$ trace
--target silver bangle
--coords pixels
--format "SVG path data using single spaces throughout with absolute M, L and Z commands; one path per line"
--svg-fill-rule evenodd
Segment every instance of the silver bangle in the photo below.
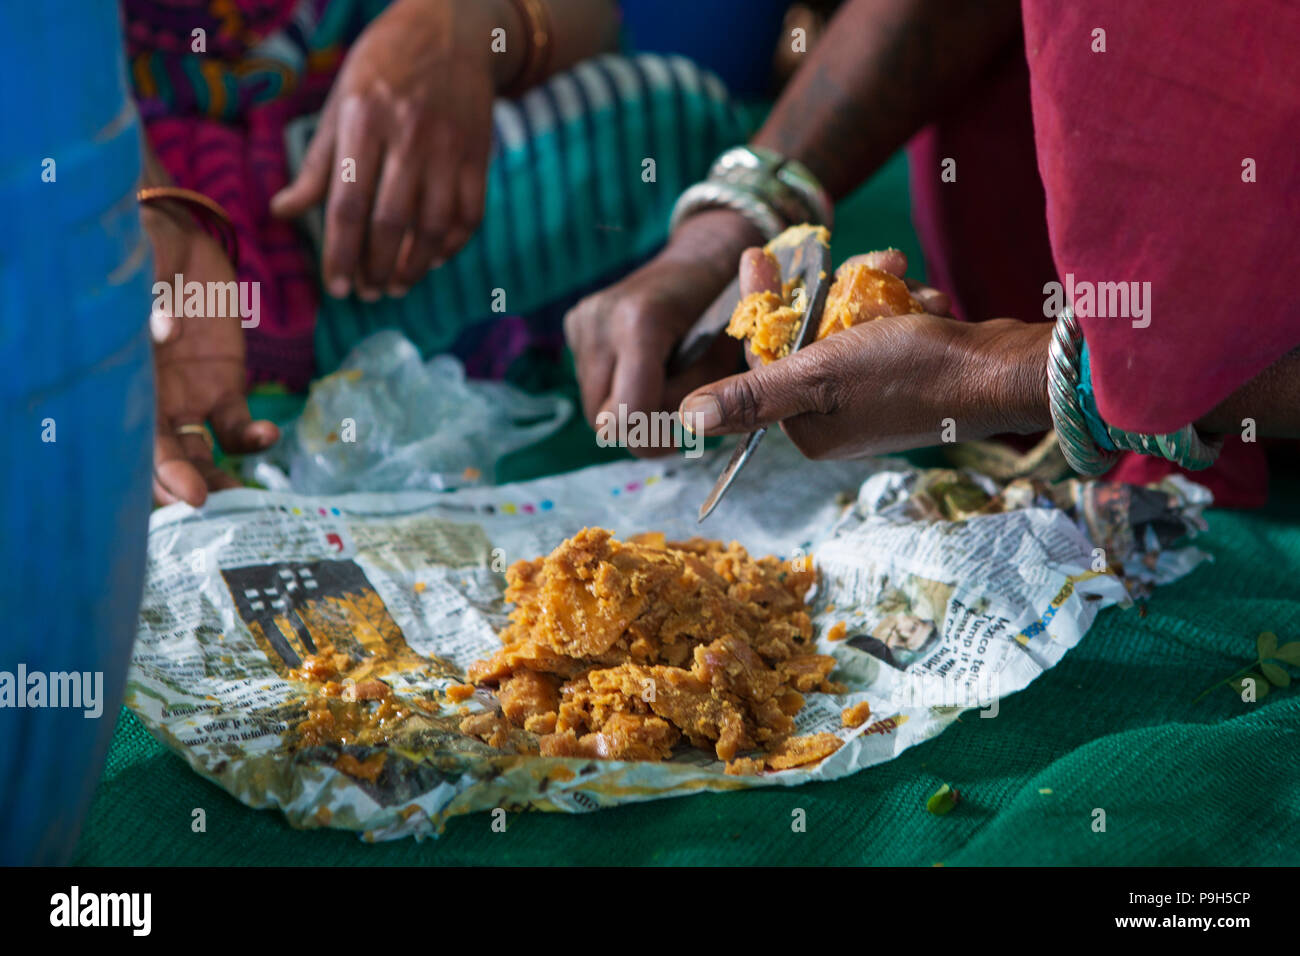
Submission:
M 708 177 L 714 180 L 737 181 L 743 184 L 767 181 L 785 189 L 774 190 L 779 194 L 787 194 L 800 206 L 800 214 L 791 217 L 791 224 L 805 222 L 832 228 L 834 207 L 830 196 L 810 170 L 800 162 L 763 147 L 740 146 L 727 150 L 715 160 Z
M 1078 402 L 1077 390 L 1080 372 L 1080 352 L 1083 335 L 1071 309 L 1067 307 L 1058 314 L 1051 338 L 1047 371 L 1050 412 L 1063 456 L 1075 472 L 1086 477 L 1096 477 L 1110 470 L 1118 460 L 1119 453 L 1101 448 L 1092 438 Z
M 785 220 L 767 203 L 750 192 L 728 183 L 705 181 L 693 185 L 683 192 L 674 205 L 670 218 L 669 233 L 675 232 L 683 220 L 698 211 L 709 208 L 728 208 L 740 214 L 760 232 L 766 241 L 773 239 L 787 227 Z
M 1086 477 L 1098 476 L 1110 470 L 1124 450 L 1164 458 L 1189 470 L 1201 470 L 1213 464 L 1222 448 L 1222 442 L 1203 439 L 1192 423 L 1172 433 L 1151 434 L 1128 431 L 1106 424 L 1106 433 L 1116 450 L 1103 449 L 1093 438 L 1078 402 L 1077 388 L 1080 378 L 1082 331 L 1071 309 L 1066 307 L 1057 317 L 1049 349 L 1048 384 L 1050 410 L 1062 453 L 1073 470 Z
M 1222 440 L 1203 438 L 1193 424 L 1186 425 L 1174 432 L 1162 434 L 1150 434 L 1126 431 L 1107 424 L 1106 429 L 1111 441 L 1117 448 L 1165 458 L 1188 470 L 1203 470 L 1211 466 L 1217 459 L 1222 448 Z
M 685 191 L 675 204 L 670 221 L 671 232 L 689 215 L 704 208 L 719 207 L 731 208 L 743 215 L 769 240 L 789 226 L 806 222 L 829 227 L 833 218 L 833 204 L 829 196 L 809 170 L 802 164 L 764 148 L 740 146 L 725 151 L 712 165 L 707 179 Z

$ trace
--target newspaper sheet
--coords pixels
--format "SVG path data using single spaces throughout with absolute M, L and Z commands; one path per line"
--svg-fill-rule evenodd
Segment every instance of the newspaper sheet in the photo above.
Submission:
M 779 434 L 772 435 L 710 519 L 699 527 L 694 516 L 731 449 L 726 446 L 699 459 L 617 463 L 527 482 L 446 493 L 412 492 L 316 497 L 243 489 L 214 494 L 202 511 L 175 504 L 154 513 L 149 537 L 147 581 L 126 702 L 154 734 L 201 773 L 252 807 L 278 807 L 294 826 L 352 828 L 371 840 L 435 834 L 451 815 L 498 808 L 580 811 L 666 796 L 837 778 L 884 761 L 944 730 L 965 709 L 994 716 L 998 700 L 1023 688 L 1079 642 L 1099 611 L 1187 572 L 1206 556 L 1178 540 L 1198 528 L 1209 494 L 1176 477 L 1151 488 L 1072 482 L 1051 486 L 1020 481 L 1001 489 L 985 478 L 955 471 L 917 471 L 898 461 L 809 463 Z M 811 694 L 797 717 L 797 733 L 835 732 L 845 745 L 817 765 L 750 776 L 728 776 L 712 754 L 689 749 L 667 763 L 590 761 L 501 753 L 457 730 L 463 713 L 492 709 L 496 702 L 486 689 L 454 708 L 442 695 L 472 661 L 495 651 L 506 616 L 503 570 L 512 562 L 544 554 L 585 526 L 607 527 L 620 536 L 660 530 L 671 540 L 700 535 L 741 542 L 753 555 L 811 556 L 820 578 L 810 597 L 819 652 L 835 656 L 845 694 Z M 304 745 L 295 729 L 305 716 L 304 686 L 290 674 L 331 628 L 401 663 L 386 679 L 400 699 L 421 705 L 380 745 Z M 855 729 L 840 726 L 843 709 L 867 700 L 872 717 Z

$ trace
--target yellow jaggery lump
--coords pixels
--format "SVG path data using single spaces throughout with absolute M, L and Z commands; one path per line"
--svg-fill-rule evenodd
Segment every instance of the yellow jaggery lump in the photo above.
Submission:
M 744 297 L 737 306 L 726 329 L 727 334 L 735 338 L 748 340 L 751 351 L 765 364 L 788 355 L 802 321 L 802 313 L 775 291 L 754 292 Z
M 817 762 L 833 753 L 841 747 L 843 743 L 834 733 L 820 733 L 811 735 L 789 738 L 766 758 L 767 769 L 782 770 Z
M 341 754 L 333 764 L 334 768 L 352 777 L 366 780 L 372 783 L 376 780 L 381 772 L 386 761 L 387 754 L 381 751 L 370 756 L 364 762 L 349 754 Z
M 759 757 L 743 757 L 728 762 L 724 771 L 730 775 L 751 775 L 767 770 L 783 770 L 818 762 L 838 750 L 844 743 L 834 734 L 828 732 L 788 738 L 769 753 Z
M 890 273 L 859 264 L 842 266 L 827 293 L 826 305 L 817 332 L 816 341 L 860 323 L 883 317 L 924 312 L 922 304 L 912 296 L 904 280 Z M 780 293 L 769 291 L 751 293 L 743 298 L 734 311 L 726 330 L 733 337 L 747 340 L 751 350 L 765 364 L 789 355 L 802 320 L 802 311 L 793 304 L 794 283 L 786 280 Z
M 744 751 L 778 749 L 789 737 L 805 691 L 830 689 L 835 659 L 812 652 L 812 628 L 805 598 L 816 577 L 806 557 L 796 564 L 771 557 L 753 558 L 738 544 L 699 539 L 671 543 L 660 533 L 619 541 L 604 529 L 584 529 L 543 558 L 517 563 L 508 570 L 506 597 L 516 605 L 502 634 L 503 649 L 469 667 L 470 680 L 495 686 L 502 712 L 466 718 L 461 729 L 496 746 L 508 725 L 537 735 L 541 754 L 623 760 L 665 760 L 682 738 L 728 762 Z
M 312 693 L 305 701 L 306 717 L 293 727 L 300 746 L 307 747 L 337 744 L 377 744 L 388 738 L 396 727 L 412 714 L 411 708 L 393 696 L 390 684 L 367 675 L 375 672 L 376 666 L 372 661 L 360 661 L 328 644 L 322 644 L 316 653 L 304 657 L 300 667 L 289 672 L 290 678 L 309 684 Z
M 448 687 L 446 693 L 447 698 L 454 703 L 461 703 L 473 696 L 475 689 L 472 684 L 455 684 Z
M 871 710 L 868 702 L 864 701 L 844 709 L 841 714 L 841 719 L 843 727 L 855 728 L 861 726 L 870 716 Z
M 340 685 L 325 684 L 319 695 L 306 700 L 306 717 L 295 726 L 294 731 L 302 747 L 308 747 L 341 744 L 379 744 L 390 737 L 394 728 L 411 716 L 411 710 L 389 694 L 380 698 L 364 699 L 348 699 L 333 693 Z
M 817 334 L 818 340 L 866 321 L 883 317 L 925 312 L 924 307 L 911 294 L 904 280 L 890 273 L 859 264 L 849 264 L 841 268 L 828 292 L 826 305 Z

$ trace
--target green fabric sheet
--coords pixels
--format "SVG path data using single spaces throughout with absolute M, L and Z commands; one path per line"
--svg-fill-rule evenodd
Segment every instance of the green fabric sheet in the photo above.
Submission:
M 277 811 L 252 811 L 197 775 L 152 738 L 135 717 L 123 711 L 75 862 L 87 865 L 610 864 L 729 865 L 1300 864 L 1300 684 L 1247 704 L 1224 686 L 1195 702 L 1200 692 L 1253 660 L 1256 634 L 1271 629 L 1285 642 L 1300 637 L 1300 481 L 1274 481 L 1269 509 L 1252 513 L 1209 511 L 1210 530 L 1197 543 L 1216 559 L 1153 596 L 1145 611 L 1108 609 L 1059 665 L 1001 704 L 999 716 L 986 720 L 973 711 L 937 738 L 845 780 L 806 786 L 675 798 L 579 815 L 536 812 L 512 815 L 505 833 L 494 832 L 487 813 L 453 819 L 440 839 L 367 845 L 350 831 L 293 831 Z M 898 160 L 840 210 L 836 241 L 841 255 L 894 243 L 920 260 L 905 219 L 905 169 Z M 586 424 L 576 420 L 549 441 L 504 461 L 499 478 L 517 480 L 620 456 L 616 450 L 596 448 Z M 512 379 L 577 394 L 565 370 L 520 368 Z M 957 807 L 942 818 L 926 812 L 926 799 L 945 782 L 961 793 Z M 259 395 L 253 413 L 292 418 L 301 399 Z M 194 809 L 206 810 L 206 833 L 191 831 Z M 1094 830 L 1098 809 L 1105 814 L 1105 832 Z M 804 833 L 791 826 L 802 809 Z
M 1077 648 L 1024 691 L 1005 700 L 992 720 L 972 712 L 937 738 L 845 780 L 801 787 L 677 798 L 578 815 L 536 812 L 510 816 L 505 833 L 493 832 L 486 813 L 453 819 L 440 839 L 368 845 L 348 831 L 293 831 L 277 811 L 253 811 L 204 780 L 154 740 L 133 715 L 123 712 L 75 862 L 82 864 L 342 865 L 351 864 L 704 864 L 914 865 L 1121 864 L 1295 865 L 1300 858 L 1300 686 L 1276 691 L 1250 705 L 1222 686 L 1195 704 L 1200 691 L 1251 661 L 1258 632 L 1273 629 L 1284 642 L 1300 637 L 1300 482 L 1275 483 L 1272 505 L 1261 513 L 1209 512 L 1210 531 L 1198 541 L 1216 560 L 1152 596 L 1144 618 L 1137 609 L 1104 611 Z M 944 782 L 962 794 L 957 807 L 942 818 L 926 812 L 926 799 Z M 191 832 L 193 809 L 206 810 L 207 833 Z M 805 810 L 806 832 L 791 829 L 797 809 Z M 1105 811 L 1106 832 L 1093 831 L 1097 809 Z

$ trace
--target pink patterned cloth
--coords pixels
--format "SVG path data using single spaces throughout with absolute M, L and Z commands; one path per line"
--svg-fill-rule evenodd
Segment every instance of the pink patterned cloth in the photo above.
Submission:
M 312 49 L 310 35 L 328 0 L 123 0 L 132 78 L 151 147 L 176 184 L 202 193 L 224 206 L 234 225 L 240 244 L 239 280 L 260 282 L 261 322 L 246 333 L 248 382 L 278 381 L 295 390 L 305 389 L 313 373 L 313 332 L 320 296 L 309 249 L 292 224 L 273 219 L 269 212 L 269 198 L 289 181 L 283 129 L 289 120 L 320 109 L 343 54 L 342 44 Z M 202 29 L 205 51 L 193 51 L 195 29 Z M 363 23 L 349 16 L 350 40 Z

